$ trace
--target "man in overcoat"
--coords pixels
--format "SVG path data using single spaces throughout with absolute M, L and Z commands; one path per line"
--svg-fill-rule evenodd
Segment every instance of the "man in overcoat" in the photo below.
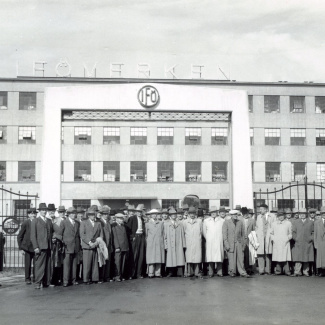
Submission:
M 265 203 L 260 206 L 260 213 L 257 217 L 255 229 L 258 241 L 260 245 L 257 250 L 259 273 L 261 276 L 265 273 L 269 275 L 271 274 L 272 254 L 273 249 L 271 239 L 270 233 L 272 224 L 276 221 L 275 215 L 268 212 L 268 207 Z
M 31 270 L 32 264 L 34 261 L 34 257 L 35 255 L 33 246 L 30 238 L 31 226 L 32 220 L 34 220 L 36 216 L 37 212 L 35 208 L 31 208 L 27 210 L 28 218 L 28 219 L 24 221 L 22 225 L 18 235 L 17 234 L 17 238 L 19 249 L 23 251 L 25 266 L 25 280 L 26 284 L 30 285 L 32 283 L 31 280 Z M 33 278 L 35 281 L 35 268 L 32 270 L 34 270 Z
M 103 231 L 99 222 L 95 222 L 95 218 L 96 212 L 94 208 L 89 208 L 87 211 L 87 215 L 88 219 L 81 222 L 80 227 L 80 232 L 81 244 L 83 251 L 83 280 L 85 284 L 90 284 L 93 282 L 98 283 L 99 279 L 98 258 L 97 248 L 98 246 L 96 239 L 99 237 L 103 238 Z
M 71 284 L 76 286 L 78 283 L 76 279 L 77 277 L 77 266 L 78 256 L 80 249 L 80 223 L 76 221 L 77 211 L 74 207 L 70 207 L 66 212 L 67 218 L 61 222 L 60 227 L 59 235 L 65 249 L 65 254 L 63 264 L 63 286 L 66 287 Z
M 170 222 L 164 224 L 164 236 L 165 248 L 167 252 L 166 268 L 168 268 L 168 273 L 167 277 L 176 276 L 184 277 L 185 256 L 184 251 L 186 247 L 185 237 L 184 230 L 182 223 L 177 220 L 177 212 L 173 208 L 169 210 Z
M 226 220 L 223 225 L 223 238 L 224 246 L 228 254 L 228 272 L 231 277 L 235 277 L 238 271 L 241 277 L 245 277 L 250 278 L 250 275 L 248 275 L 244 267 L 244 255 L 243 253 L 246 239 L 245 236 L 245 230 L 242 221 L 238 219 L 238 215 L 241 213 L 237 210 L 230 210 L 231 220 Z
M 307 210 L 303 208 L 299 210 L 299 219 L 296 219 L 292 226 L 292 236 L 294 243 L 292 250 L 292 258 L 295 263 L 294 274 L 291 276 L 300 276 L 302 271 L 304 276 L 309 276 L 309 264 L 314 261 L 314 247 L 313 243 L 314 239 L 314 226 L 313 222 L 307 219 Z
M 284 211 L 280 210 L 278 212 L 278 220 L 273 223 L 271 229 L 271 239 L 273 243 L 273 247 L 272 258 L 276 264 L 275 275 L 280 275 L 283 268 L 286 275 L 290 276 L 291 274 L 289 266 L 289 261 L 291 261 L 291 254 L 290 241 L 292 238 L 292 226 L 291 221 L 285 220 L 285 216 Z
M 42 287 L 47 287 L 50 285 L 51 273 L 51 253 L 52 239 L 53 229 L 52 222 L 46 216 L 47 211 L 47 207 L 45 203 L 39 203 L 39 217 L 32 220 L 31 227 L 31 234 L 30 238 L 32 243 L 35 255 L 35 289 L 39 289 Z
M 203 229 L 201 220 L 196 218 L 196 211 L 195 207 L 189 207 L 188 212 L 188 218 L 184 219 L 183 224 L 185 236 L 186 248 L 186 254 L 185 254 L 187 266 L 188 268 L 187 273 L 190 278 L 194 276 L 202 278 L 202 277 L 199 273 L 200 269 L 200 265 L 202 261 L 202 233 Z
M 321 212 L 321 219 L 316 220 L 314 223 L 314 242 L 315 248 L 317 252 L 316 259 L 316 267 L 318 270 L 318 275 L 323 277 L 324 275 L 325 277 L 325 207 L 321 207 L 320 214 Z

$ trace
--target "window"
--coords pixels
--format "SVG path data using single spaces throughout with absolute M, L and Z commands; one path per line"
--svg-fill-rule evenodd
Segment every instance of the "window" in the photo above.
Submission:
M 29 127 L 25 126 L 27 127 L 19 127 L 18 142 L 20 144 L 35 144 L 36 142 L 36 127 Z
M 162 209 L 168 209 L 169 207 L 173 207 L 175 209 L 179 208 L 179 200 L 163 199 L 162 200 Z
M 204 210 L 207 211 L 209 210 L 209 199 L 200 199 L 200 205 L 199 207 Z
M 120 144 L 120 128 L 118 127 L 104 127 L 103 132 L 103 144 Z
M 131 170 L 130 181 L 133 182 L 137 181 L 139 182 L 143 182 L 147 181 L 147 162 L 138 161 L 134 161 L 132 162 L 131 163 Z
M 277 205 L 278 209 L 283 209 L 290 208 L 292 210 L 295 206 L 295 200 L 293 199 L 289 200 L 291 199 L 278 199 L 277 201 Z
M 294 162 L 292 163 L 291 164 L 291 180 L 294 181 L 299 181 L 303 180 L 306 175 L 306 163 L 304 162 Z
M 0 161 L 0 182 L 5 182 L 6 180 L 6 162 L 4 161 Z
M 6 92 L 0 92 L 0 110 L 4 110 L 8 109 L 8 93 Z
M 253 96 L 252 95 L 248 95 L 249 112 L 252 113 L 253 113 Z
M 305 113 L 305 97 L 303 96 L 290 96 L 290 112 L 293 113 Z
M 158 182 L 172 182 L 173 180 L 173 167 L 174 163 L 170 161 L 158 161 Z
M 61 144 L 64 144 L 64 127 L 61 127 Z
M 64 163 L 65 162 L 61 161 L 61 182 L 65 181 L 64 180 Z
M 185 128 L 185 145 L 200 145 L 201 143 L 201 128 Z
M 325 180 L 325 163 L 317 163 L 317 182 L 324 182 Z
M 227 179 L 227 162 L 212 162 L 212 182 L 219 182 L 226 181 Z
M 270 95 L 268 96 L 264 96 L 264 112 L 267 113 L 279 113 L 280 111 L 280 96 Z
M 280 129 L 265 129 L 265 145 L 280 145 Z
M 311 208 L 317 209 L 319 212 L 322 205 L 322 200 L 320 199 L 308 199 L 307 202 L 306 206 L 308 209 Z
M 142 128 L 138 127 L 136 128 L 131 128 L 131 140 L 130 138 L 131 145 L 143 145 L 147 144 L 147 128 Z
M 80 207 L 85 210 L 88 210 L 86 209 L 90 208 L 91 204 L 91 200 L 73 200 L 73 207 L 77 208 Z
M 265 165 L 266 178 L 266 182 L 280 182 L 281 180 L 281 163 L 279 162 L 266 162 Z
M 304 129 L 290 129 L 291 145 L 304 146 L 306 143 L 306 130 Z
M 89 161 L 75 161 L 74 164 L 74 181 L 91 181 L 91 162 Z
M 160 145 L 172 145 L 173 143 L 173 128 L 158 128 L 157 133 L 157 144 Z
M 19 110 L 35 110 L 36 108 L 36 93 L 34 92 L 20 92 L 19 95 Z
M 31 206 L 31 200 L 14 200 L 14 216 L 22 217 L 26 217 L 27 215 L 27 211 Z M 22 221 L 24 221 L 23 219 Z
M 74 142 L 76 144 L 91 144 L 91 127 L 75 127 Z
M 214 145 L 227 145 L 228 143 L 228 129 L 225 127 L 221 128 L 212 128 L 211 131 L 211 144 Z
M 229 207 L 229 199 L 220 199 L 220 206 L 227 207 Z
M 254 128 L 250 128 L 250 144 L 251 146 L 254 145 Z
M 18 181 L 21 182 L 34 182 L 35 180 L 35 162 L 33 161 L 19 161 L 18 164 Z
M 120 181 L 120 162 L 118 161 L 104 161 L 103 164 L 103 175 L 104 179 L 102 180 L 109 182 L 116 182 Z
M 201 162 L 193 161 L 189 162 L 186 162 L 186 173 L 185 177 L 187 182 L 197 182 L 201 181 Z
M 7 142 L 7 127 L 5 126 L 0 126 L 0 144 L 6 144 Z
M 325 96 L 316 96 L 315 99 L 315 113 L 325 113 Z
M 316 146 L 325 146 L 325 129 L 316 129 Z
M 253 183 L 254 181 L 254 162 L 251 162 L 251 166 L 252 178 Z

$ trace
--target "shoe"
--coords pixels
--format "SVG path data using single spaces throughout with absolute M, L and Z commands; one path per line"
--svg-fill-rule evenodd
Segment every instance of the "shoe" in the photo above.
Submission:
M 236 277 L 236 275 L 232 273 L 231 272 L 230 277 Z
M 311 276 L 308 274 L 304 274 L 304 276 L 309 277 Z
M 154 278 L 154 276 L 148 276 L 149 280 L 150 279 Z
M 117 282 L 121 282 L 122 280 L 118 278 L 119 279 L 116 279 Z
M 161 275 L 155 277 L 159 278 L 163 278 L 163 276 Z
M 88 282 L 84 282 L 85 285 L 90 285 L 91 283 L 89 280 Z
M 302 275 L 298 274 L 295 273 L 290 276 L 292 277 L 298 277 Z
M 246 275 L 240 275 L 240 277 L 249 278 L 253 278 L 248 274 L 244 274 Z
M 223 277 L 223 275 L 221 274 L 217 274 L 218 277 Z
M 26 285 L 31 285 L 32 283 L 30 280 L 28 281 L 26 281 Z
M 209 279 L 210 278 L 214 277 L 214 275 L 209 275 Z
M 123 279 L 122 277 L 122 281 L 125 281 L 124 277 Z
M 173 276 L 172 275 L 172 274 L 169 273 L 167 276 L 168 278 Z
M 102 284 L 104 282 L 102 281 L 98 281 L 98 284 Z
M 63 284 L 63 287 L 68 287 L 68 284 Z
M 267 272 L 266 271 L 265 275 L 271 275 L 271 273 Z
M 55 287 L 57 285 L 51 284 L 50 283 L 49 287 Z
M 284 275 L 288 276 L 291 276 L 291 273 L 287 273 Z
M 144 279 L 144 277 L 142 276 L 140 276 L 139 279 Z
M 41 285 L 37 285 L 33 288 L 36 289 L 41 289 Z
M 79 282 L 76 281 L 71 284 L 73 285 L 79 285 Z
M 264 273 L 259 273 L 259 275 L 264 275 L 266 273 L 262 272 Z
M 133 277 L 129 277 L 129 280 L 133 280 Z
M 114 282 L 115 280 L 114 279 L 110 279 L 109 282 Z M 131 279 L 131 278 L 130 277 L 130 279 Z

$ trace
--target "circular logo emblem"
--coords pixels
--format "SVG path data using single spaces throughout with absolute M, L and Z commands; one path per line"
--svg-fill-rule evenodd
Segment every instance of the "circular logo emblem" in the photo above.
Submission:
M 150 108 L 155 106 L 158 104 L 159 100 L 159 94 L 156 88 L 148 85 L 141 88 L 138 93 L 138 98 L 139 102 L 142 106 L 146 108 Z
M 3 221 L 3 231 L 8 234 L 11 235 L 16 233 L 19 229 L 19 221 L 13 218 L 8 218 Z

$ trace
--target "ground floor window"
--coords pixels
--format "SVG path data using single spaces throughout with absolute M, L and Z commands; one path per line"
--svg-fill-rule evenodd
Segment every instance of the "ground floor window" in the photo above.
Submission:
M 26 217 L 27 215 L 27 208 L 28 210 L 31 206 L 31 200 L 15 200 L 14 203 L 14 216 L 22 217 Z
M 229 199 L 220 199 L 220 206 L 229 207 Z
M 288 208 L 293 209 L 295 206 L 295 200 L 293 199 L 279 199 L 278 198 L 277 203 L 279 209 L 284 209 Z
M 76 207 L 80 207 L 86 210 L 91 206 L 91 200 L 73 200 L 73 207 L 78 208 Z
M 320 210 L 320 209 L 322 205 L 322 200 L 320 199 L 309 199 L 307 202 L 306 206 L 309 210 L 309 208 L 313 208 L 319 210 Z
M 172 207 L 176 209 L 177 208 L 179 208 L 179 200 L 163 199 L 162 202 L 162 209 L 169 209 L 167 208 Z

